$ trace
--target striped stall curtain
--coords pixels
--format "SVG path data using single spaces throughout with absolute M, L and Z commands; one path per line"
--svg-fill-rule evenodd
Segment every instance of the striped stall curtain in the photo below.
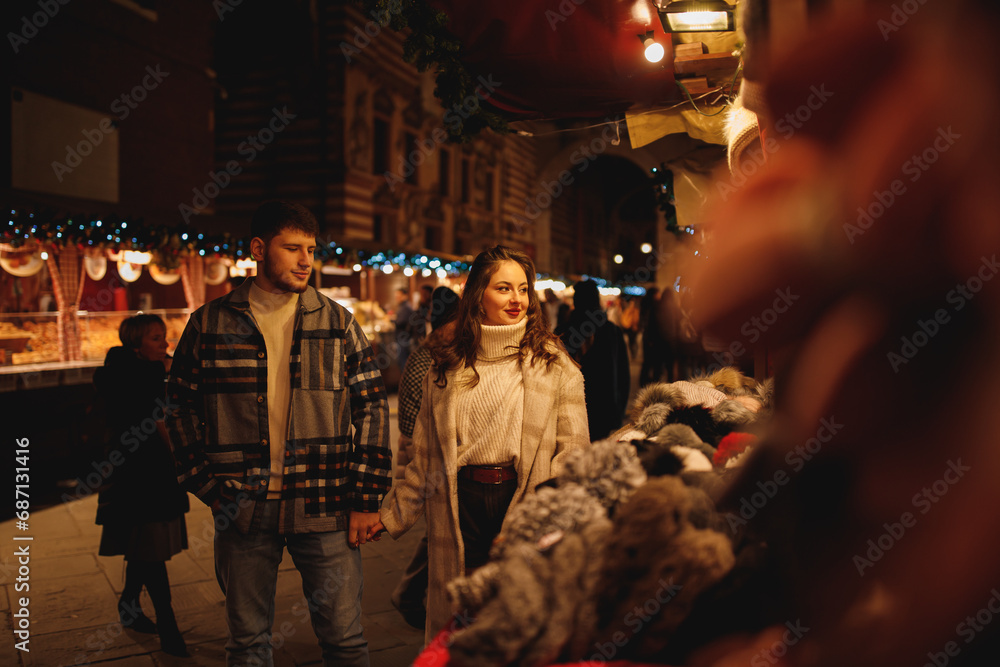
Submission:
M 200 255 L 194 254 L 183 259 L 180 269 L 181 278 L 187 306 L 192 312 L 204 304 L 206 296 L 206 289 L 204 277 L 204 260 Z
M 58 312 L 57 323 L 58 348 L 61 361 L 77 361 L 82 359 L 78 310 L 79 306 L 80 264 L 80 253 L 75 243 L 64 246 L 49 245 L 47 264 L 52 282 Z

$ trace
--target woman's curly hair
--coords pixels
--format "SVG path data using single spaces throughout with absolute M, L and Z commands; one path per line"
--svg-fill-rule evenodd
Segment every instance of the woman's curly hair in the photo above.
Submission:
M 527 325 L 517 353 L 521 364 L 527 358 L 532 365 L 539 360 L 545 361 L 546 367 L 555 362 L 562 347 L 559 339 L 550 332 L 535 289 L 535 268 L 531 259 L 523 252 L 507 247 L 498 245 L 479 254 L 474 260 L 459 303 L 457 313 L 453 321 L 428 338 L 425 344 L 431 353 L 437 372 L 435 383 L 442 388 L 447 384 L 446 375 L 448 371 L 465 367 L 470 368 L 474 374 L 469 386 L 476 386 L 480 377 L 474 367 L 481 340 L 482 324 L 485 314 L 482 305 L 483 296 L 493 276 L 503 262 L 514 261 L 524 270 L 528 288 Z

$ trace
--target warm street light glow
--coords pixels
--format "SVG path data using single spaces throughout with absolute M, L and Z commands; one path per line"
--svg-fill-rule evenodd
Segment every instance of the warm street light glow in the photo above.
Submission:
M 640 247 L 642 253 L 647 254 L 649 254 L 652 250 L 652 245 L 649 243 L 643 243 Z
M 735 6 L 723 0 L 654 0 L 654 4 L 657 8 L 662 27 L 667 33 L 686 32 L 727 31 L 735 31 Z
M 623 256 L 620 254 L 616 254 L 613 259 L 615 264 L 622 264 L 623 262 Z

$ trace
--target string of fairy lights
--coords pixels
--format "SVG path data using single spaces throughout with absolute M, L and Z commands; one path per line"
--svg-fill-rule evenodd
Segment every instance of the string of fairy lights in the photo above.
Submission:
M 106 216 L 80 216 L 44 219 L 33 212 L 11 209 L 6 227 L 0 228 L 0 242 L 15 251 L 21 248 L 76 245 L 81 249 L 148 252 L 152 255 L 152 261 L 165 269 L 176 268 L 184 256 L 196 254 L 208 258 L 227 258 L 236 262 L 251 258 L 248 240 L 227 234 L 208 234 L 187 226 L 150 225 L 135 219 L 111 219 Z M 317 246 L 315 258 L 323 264 L 332 264 L 358 272 L 368 268 L 389 274 L 400 269 L 406 276 L 420 275 L 424 277 L 455 277 L 468 273 L 472 263 L 420 253 L 397 252 L 390 250 L 373 252 L 346 246 L 333 241 L 324 241 Z M 645 295 L 645 289 L 640 285 L 620 284 L 595 276 L 583 276 L 596 282 L 607 294 Z M 538 274 L 538 286 L 565 286 L 571 282 L 560 276 Z

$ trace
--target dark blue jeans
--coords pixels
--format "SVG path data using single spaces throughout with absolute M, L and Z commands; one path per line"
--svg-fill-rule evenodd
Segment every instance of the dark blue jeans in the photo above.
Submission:
M 228 667 L 273 667 L 272 643 L 279 645 L 287 638 L 302 630 L 303 618 L 293 625 L 286 623 L 279 628 L 277 637 L 272 637 L 278 568 L 286 546 L 300 575 L 312 625 L 321 647 L 325 667 L 345 665 L 369 667 L 368 647 L 361 627 L 362 565 L 360 550 L 348 547 L 345 531 L 282 535 L 277 534 L 278 501 L 265 501 L 260 529 L 244 536 L 233 525 L 215 534 L 215 563 L 217 575 L 225 595 L 229 637 L 226 647 Z

